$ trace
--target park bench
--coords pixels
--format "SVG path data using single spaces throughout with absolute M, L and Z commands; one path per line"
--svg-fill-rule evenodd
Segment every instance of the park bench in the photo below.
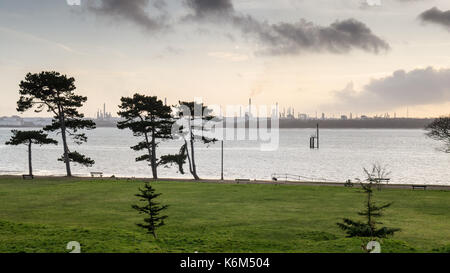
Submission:
M 103 172 L 90 172 L 91 176 L 91 177 L 100 176 L 98 177 L 103 177 Z
M 417 189 L 415 188 L 420 188 L 424 190 L 426 190 L 427 186 L 425 185 L 412 185 L 413 190 Z
M 377 182 L 375 183 L 380 183 L 384 182 L 388 183 L 390 182 L 390 178 L 375 178 L 371 181 Z
M 32 175 L 24 175 L 26 174 L 22 175 L 23 179 L 26 180 L 30 180 L 34 179 L 34 176 Z

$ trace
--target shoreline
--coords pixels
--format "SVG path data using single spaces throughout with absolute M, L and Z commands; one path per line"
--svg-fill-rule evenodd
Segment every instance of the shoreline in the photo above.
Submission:
M 151 178 L 135 177 L 100 177 L 74 176 L 69 178 L 65 176 L 41 176 L 35 175 L 35 179 L 70 179 L 93 180 L 123 180 L 127 181 L 132 180 L 137 180 L 161 182 L 173 182 L 196 183 L 223 184 L 245 184 L 268 185 L 282 185 L 305 186 L 317 186 L 340 187 L 344 186 L 345 182 L 341 182 L 299 181 L 285 181 L 259 180 L 237 179 L 233 180 L 227 179 L 223 180 L 217 179 L 204 179 L 198 180 L 183 178 L 160 178 L 156 180 Z M 382 188 L 393 189 L 406 189 L 413 190 L 413 186 L 426 186 L 426 190 L 439 190 L 450 191 L 450 185 L 424 184 L 399 184 L 392 183 L 388 184 L 382 184 Z M 22 179 L 22 175 L 0 175 L 0 179 L 9 178 Z M 360 188 L 359 183 L 354 183 L 354 188 Z M 424 189 L 416 189 L 420 191 Z

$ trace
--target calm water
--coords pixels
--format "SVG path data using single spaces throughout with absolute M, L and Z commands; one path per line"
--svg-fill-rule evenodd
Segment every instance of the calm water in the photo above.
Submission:
M 450 184 L 450 155 L 437 151 L 441 144 L 427 138 L 422 130 L 407 130 L 325 129 L 321 130 L 321 150 L 309 150 L 309 136 L 315 131 L 312 129 L 282 129 L 280 133 L 279 148 L 275 151 L 266 152 L 260 151 L 258 141 L 225 141 L 225 178 L 230 179 L 240 178 L 261 179 L 270 179 L 272 173 L 288 173 L 317 178 L 324 178 L 336 181 L 343 181 L 363 176 L 362 168 L 377 162 L 387 166 L 392 171 L 391 178 L 393 183 L 444 184 Z M 73 174 L 86 176 L 91 171 L 102 171 L 108 176 L 151 177 L 151 169 L 143 162 L 136 163 L 134 158 L 138 155 L 128 147 L 137 144 L 137 139 L 128 131 L 123 131 L 113 128 L 99 128 L 88 133 L 89 141 L 75 149 L 94 159 L 97 163 L 91 168 L 73 166 Z M 27 172 L 27 153 L 26 146 L 13 147 L 3 145 L 10 136 L 10 129 L 0 127 L 0 174 L 21 174 Z M 34 172 L 39 175 L 63 175 L 65 169 L 63 164 L 56 159 L 62 155 L 62 146 L 35 146 L 33 152 Z M 197 150 L 198 171 L 201 178 L 220 178 L 220 143 L 207 146 L 199 144 Z M 159 177 L 192 177 L 187 174 L 183 176 L 177 172 L 177 168 L 159 168 Z M 161 144 L 160 153 L 176 153 L 181 145 L 178 141 Z M 73 151 L 76 146 L 71 145 Z

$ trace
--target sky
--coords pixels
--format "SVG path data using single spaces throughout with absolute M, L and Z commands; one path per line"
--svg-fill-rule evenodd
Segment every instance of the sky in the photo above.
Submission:
M 19 84 L 28 72 L 57 71 L 75 78 L 78 93 L 87 96 L 88 100 L 82 111 L 92 118 L 105 102 L 108 110 L 115 115 L 121 97 L 139 93 L 166 98 L 172 106 L 179 101 L 200 98 L 208 105 L 246 105 L 250 97 L 254 105 L 272 105 L 279 102 L 280 109 L 293 107 L 296 113 L 336 115 L 383 115 L 387 113 L 401 117 L 433 117 L 450 114 L 450 1 L 446 0 L 172 0 L 81 0 L 78 6 L 76 0 L 0 0 L 0 116 L 16 115 Z M 21 116 L 43 116 L 30 111 Z

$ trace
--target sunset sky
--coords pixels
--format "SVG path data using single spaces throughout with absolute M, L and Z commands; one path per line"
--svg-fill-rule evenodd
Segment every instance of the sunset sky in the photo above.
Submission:
M 78 92 L 89 97 L 83 111 L 88 116 L 93 116 L 103 104 L 115 115 L 120 98 L 138 92 L 168 99 L 169 104 L 176 104 L 178 100 L 191 100 L 200 96 L 206 104 L 231 105 L 246 104 L 250 96 L 256 105 L 269 105 L 279 103 L 281 108 L 294 107 L 296 112 L 312 114 L 325 112 L 327 116 L 353 113 L 371 115 L 388 113 L 406 117 L 407 106 L 411 117 L 431 117 L 450 114 L 450 0 L 181 0 L 82 0 L 80 5 L 69 6 L 66 0 L 0 0 L 0 116 L 14 115 L 18 93 L 18 85 L 27 73 L 53 70 L 75 77 Z M 35 116 L 31 110 L 22 116 Z

